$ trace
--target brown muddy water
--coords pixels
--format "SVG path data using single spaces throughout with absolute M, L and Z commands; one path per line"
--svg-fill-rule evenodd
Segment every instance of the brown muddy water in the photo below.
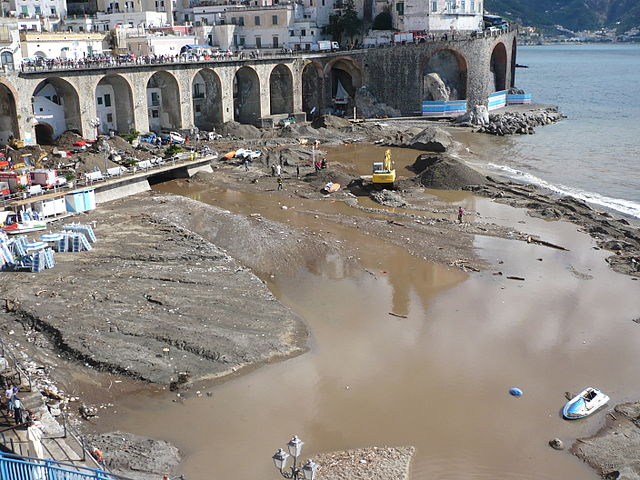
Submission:
M 256 371 L 208 389 L 213 396 L 191 397 L 177 404 L 172 393 L 120 395 L 116 414 L 102 414 L 100 430 L 120 429 L 173 441 L 186 454 L 182 471 L 189 480 L 278 478 L 270 456 L 295 433 L 305 441 L 304 458 L 319 452 L 379 445 L 416 445 L 412 479 L 598 479 L 588 467 L 570 454 L 553 450 L 546 443 L 556 436 L 570 443 L 574 438 L 595 432 L 605 419 L 604 411 L 582 421 L 568 422 L 559 418 L 565 391 L 577 392 L 590 384 L 606 391 L 614 403 L 640 398 L 638 379 L 640 327 L 631 320 L 640 316 L 639 283 L 609 270 L 590 238 L 566 223 L 551 223 L 527 217 L 524 212 L 461 193 L 443 193 L 443 199 L 477 211 L 483 220 L 537 233 L 549 241 L 571 247 L 569 253 L 502 239 L 476 238 L 477 253 L 495 264 L 496 269 L 468 276 L 456 270 L 426 262 L 355 229 L 314 218 L 304 201 L 280 198 L 290 209 L 281 211 L 271 194 L 250 194 L 171 183 L 156 186 L 157 190 L 178 193 L 240 213 L 255 213 L 317 232 L 327 231 L 358 249 L 361 264 L 376 275 L 352 268 L 344 258 L 329 255 L 314 272 L 304 267 L 291 276 L 274 272 L 268 283 L 277 298 L 302 316 L 311 333 L 309 353 Z M 325 201 L 319 210 L 361 214 L 338 202 Z M 516 385 L 524 390 L 523 398 L 510 397 L 507 390 Z M 505 279 L 506 274 L 526 277 L 524 283 Z M 388 315 L 388 311 L 407 315 L 406 320 Z

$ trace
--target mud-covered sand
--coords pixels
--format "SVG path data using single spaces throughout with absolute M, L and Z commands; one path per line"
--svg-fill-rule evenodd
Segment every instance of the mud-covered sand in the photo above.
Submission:
M 15 329 L 17 337 L 37 330 L 46 345 L 69 362 L 82 362 L 88 367 L 175 388 L 185 388 L 193 380 L 208 378 L 220 379 L 249 367 L 297 355 L 305 351 L 307 333 L 302 319 L 278 302 L 261 280 L 275 274 L 284 274 L 331 252 L 357 261 L 352 246 L 331 241 L 333 233 L 292 226 L 286 221 L 272 221 L 251 212 L 233 213 L 176 195 L 149 193 L 113 202 L 76 220 L 95 223 L 98 240 L 93 251 L 56 255 L 57 267 L 39 274 L 9 274 L 0 276 L 0 286 L 6 306 L 4 332 Z M 401 181 L 398 193 L 376 197 L 380 206 L 360 201 L 372 193 L 360 179 L 333 166 L 316 174 L 309 165 L 310 151 L 296 140 L 299 135 L 315 133 L 313 126 L 296 126 L 277 138 L 263 138 L 252 146 L 274 144 L 246 171 L 238 161 L 214 162 L 214 174 L 200 174 L 184 183 L 195 189 L 223 188 L 255 195 L 285 211 L 297 200 L 304 201 L 304 213 L 319 220 L 356 229 L 402 247 L 417 257 L 467 271 L 479 271 L 489 267 L 474 251 L 474 238 L 482 236 L 538 243 L 549 248 L 572 248 L 568 245 L 554 245 L 527 232 L 526 225 L 506 227 L 487 222 L 473 211 L 474 221 L 458 223 L 452 206 L 425 191 L 424 171 L 415 171 L 418 177 Z M 502 202 L 529 209 L 535 216 L 573 221 L 597 238 L 600 246 L 613 252 L 608 261 L 615 270 L 638 277 L 638 227 L 574 200 L 553 198 L 535 189 L 488 179 L 483 186 L 456 185 Z M 382 122 L 367 126 L 318 127 L 318 138 L 326 143 L 365 140 L 394 145 L 399 131 L 421 132 L 417 122 L 402 125 Z M 268 165 L 277 161 L 284 166 L 284 191 L 278 191 Z M 328 181 L 341 182 L 344 188 L 329 198 L 319 190 Z M 211 146 L 221 150 L 247 144 L 231 137 Z M 346 208 L 326 209 L 327 202 L 342 202 Z

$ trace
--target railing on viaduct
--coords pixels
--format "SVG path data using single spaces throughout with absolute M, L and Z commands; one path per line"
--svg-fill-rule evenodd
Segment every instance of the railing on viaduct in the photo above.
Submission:
M 55 461 L 48 459 L 41 459 L 29 457 L 21 457 L 0 452 L 0 478 L 10 480 L 36 480 L 40 479 L 45 480 L 129 480 L 124 477 L 112 474 L 100 469 L 93 469 Z

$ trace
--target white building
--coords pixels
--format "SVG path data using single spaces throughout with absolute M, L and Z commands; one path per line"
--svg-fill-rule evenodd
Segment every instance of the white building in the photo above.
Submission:
M 109 84 L 99 84 L 96 89 L 96 107 L 97 115 L 100 120 L 99 130 L 101 134 L 107 134 L 111 131 L 117 131 L 117 123 L 115 103 L 115 98 L 113 86 Z
M 52 138 L 56 138 L 67 130 L 65 121 L 64 104 L 64 98 L 59 96 L 55 88 L 51 84 L 47 84 L 37 92 L 35 92 L 32 98 L 32 102 L 34 117 L 37 122 L 42 124 L 46 124 L 50 126 L 52 130 Z
M 165 123 L 168 123 L 168 113 L 163 112 L 161 117 L 162 93 L 160 88 L 153 88 L 147 87 L 147 99 L 148 111 L 149 127 L 150 131 L 160 132 L 163 124 L 163 120 L 162 116 L 164 116 Z
M 122 12 L 106 13 L 98 12 L 95 21 L 96 30 L 106 32 L 118 27 L 129 27 L 156 28 L 169 26 L 171 23 L 167 12 L 147 11 L 136 12 L 132 11 L 130 12 Z
M 3 23 L 0 26 L 0 72 L 12 71 L 19 68 L 22 59 L 20 45 L 19 32 L 15 24 Z
M 159 56 L 163 55 L 168 56 L 173 56 L 181 54 L 180 53 L 183 46 L 197 44 L 197 38 L 194 36 L 164 35 L 156 35 L 148 34 L 143 36 L 132 36 L 125 39 L 128 51 L 138 56 L 145 56 L 154 55 Z
M 59 19 L 67 16 L 67 11 L 66 0 L 46 0 L 46 2 L 41 0 L 9 0 L 9 7 L 12 14 L 17 17 L 30 18 L 46 18 Z
M 37 57 L 46 58 L 79 59 L 94 55 L 100 55 L 103 51 L 103 45 L 104 35 L 95 33 L 81 33 L 83 34 L 68 32 L 57 33 L 45 32 L 24 32 L 20 32 L 21 51 L 24 58 L 33 58 Z
M 392 15 L 394 28 L 403 31 L 409 31 L 422 30 L 430 32 L 441 32 L 474 31 L 481 30 L 483 25 L 482 19 L 483 15 L 483 0 L 394 0 Z

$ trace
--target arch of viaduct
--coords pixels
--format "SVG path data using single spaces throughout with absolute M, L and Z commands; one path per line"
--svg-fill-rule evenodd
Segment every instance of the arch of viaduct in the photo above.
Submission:
M 110 92 L 109 104 L 115 114 L 113 129 L 121 133 L 134 129 L 144 132 L 161 128 L 178 129 L 198 127 L 209 131 L 218 124 L 233 120 L 243 123 L 260 125 L 267 118 L 304 112 L 309 116 L 324 112 L 336 105 L 337 96 L 344 91 L 352 98 L 359 87 L 366 86 L 376 99 L 407 115 L 420 114 L 422 101 L 429 98 L 425 80 L 427 73 L 438 73 L 456 99 L 468 99 L 469 105 L 485 104 L 490 93 L 515 85 L 516 36 L 513 31 L 502 35 L 346 52 L 241 60 L 167 64 L 131 65 L 70 70 L 9 73 L 0 77 L 0 144 L 10 135 L 30 141 L 52 132 L 50 122 L 61 122 L 62 129 L 78 130 L 85 138 L 94 139 L 97 133 L 94 122 L 100 112 L 100 92 Z M 57 120 L 42 107 L 42 102 L 58 109 Z

